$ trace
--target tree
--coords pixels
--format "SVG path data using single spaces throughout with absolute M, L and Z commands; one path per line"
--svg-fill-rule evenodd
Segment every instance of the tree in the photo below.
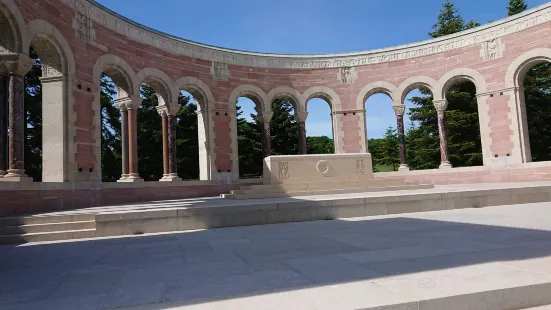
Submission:
M 527 5 L 524 0 L 509 0 L 509 4 L 507 7 L 508 12 L 508 16 L 511 16 L 522 12 L 527 9 Z
M 115 106 L 113 99 L 116 94 L 115 85 L 108 76 L 102 74 L 100 81 L 101 89 L 100 97 L 102 129 L 101 130 L 102 180 L 104 182 L 115 182 L 121 177 L 122 169 L 122 150 L 120 112 L 119 108 Z
M 445 95 L 448 102 L 448 108 L 446 112 L 449 156 L 452 163 L 455 167 L 465 166 L 482 165 L 482 159 L 476 97 L 476 88 L 471 81 L 455 83 Z M 439 167 L 440 162 L 437 117 L 436 111 L 433 105 L 431 92 L 426 89 L 420 89 L 421 96 L 417 96 L 409 99 L 415 106 L 408 111 L 411 120 L 415 122 L 416 126 L 408 131 L 408 137 L 406 137 L 406 143 L 408 147 L 408 163 L 412 169 L 426 169 Z M 448 35 L 478 26 L 477 22 L 472 20 L 466 24 L 456 8 L 451 2 L 446 1 L 439 14 L 437 21 L 429 35 L 434 38 Z
M 26 124 L 24 128 L 25 143 L 24 147 L 25 169 L 26 174 L 35 181 L 42 181 L 42 86 L 40 80 L 42 73 L 42 68 L 40 60 L 33 48 L 31 46 L 29 56 L 36 62 L 26 75 L 24 79 L 25 86 L 24 101 Z
M 298 144 L 298 124 L 292 112 L 294 110 L 292 102 L 286 99 L 277 99 L 272 103 L 273 115 L 270 123 L 272 143 L 272 155 L 295 155 L 299 153 Z
M 392 166 L 393 171 L 397 171 L 400 163 L 399 160 L 399 142 L 396 130 L 391 126 L 386 130 L 384 137 L 381 139 L 378 151 L 378 157 L 374 160 L 375 164 L 383 166 Z
M 334 144 L 333 139 L 326 136 L 311 136 L 307 138 L 307 154 L 334 154 Z
M 190 97 L 180 94 L 178 100 L 180 105 L 180 109 L 176 118 L 176 152 L 178 176 L 183 179 L 199 179 L 199 153 L 198 130 L 197 104 L 191 101 Z
M 242 112 L 239 106 L 237 108 L 238 143 L 239 167 L 240 176 L 260 176 L 263 172 L 263 156 L 264 152 L 263 137 L 263 123 L 259 120 L 258 115 L 251 114 L 252 121 L 248 121 L 243 117 L 241 117 Z

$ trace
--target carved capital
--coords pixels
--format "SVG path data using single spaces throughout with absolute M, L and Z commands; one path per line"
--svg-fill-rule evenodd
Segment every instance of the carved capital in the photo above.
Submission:
M 392 107 L 394 112 L 396 116 L 403 116 L 405 112 L 405 105 L 393 105 Z
M 433 103 L 437 111 L 445 111 L 447 109 L 448 103 L 446 99 L 441 99 L 437 100 L 433 100 Z
M 133 97 L 127 97 L 115 99 L 114 101 L 121 111 L 131 110 L 139 108 L 142 102 L 142 98 L 135 96 L 131 96 Z
M 34 60 L 26 55 L 22 54 L 9 54 L 0 56 L 0 74 L 7 75 L 16 75 L 23 76 L 30 71 L 34 64 Z
M 169 105 L 161 105 L 156 107 L 157 112 L 158 112 L 161 117 L 166 116 L 176 116 L 180 109 L 180 106 L 174 105 Z
M 263 122 L 265 123 L 269 123 L 271 120 L 273 116 L 273 112 L 263 112 L 262 114 Z
M 295 116 L 298 122 L 305 122 L 307 118 L 308 114 L 308 112 L 296 112 Z

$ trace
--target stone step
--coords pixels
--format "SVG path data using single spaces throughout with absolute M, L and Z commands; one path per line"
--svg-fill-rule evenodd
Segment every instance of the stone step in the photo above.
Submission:
M 375 186 L 380 187 L 384 185 L 401 185 L 405 184 L 412 185 L 417 185 L 420 183 L 417 181 L 404 181 L 400 179 L 372 179 L 374 180 L 364 181 L 336 182 L 327 182 L 305 183 L 286 183 L 280 184 L 258 185 L 254 185 L 247 188 L 240 189 L 242 190 L 246 190 L 267 189 L 272 188 L 276 189 L 297 190 L 325 189 L 346 188 L 351 188 L 368 187 Z
M 399 186 L 372 187 L 368 188 L 342 189 L 325 190 L 311 191 L 295 191 L 287 192 L 283 191 L 277 192 L 261 192 L 241 194 L 226 194 L 221 197 L 237 200 L 251 199 L 270 198 L 279 198 L 300 196 L 319 195 L 325 195 L 338 194 L 353 193 L 372 192 L 391 191 L 402 190 L 425 189 L 433 188 L 433 185 L 403 185 Z
M 90 221 L 95 221 L 95 214 L 72 214 L 70 215 L 35 215 L 29 216 L 7 217 L 0 217 L 0 227 L 12 226 L 27 225 L 41 224 L 60 223 L 75 222 Z
M 8 226 L 0 227 L 0 235 L 15 235 L 33 233 L 58 232 L 59 231 L 69 231 L 78 230 L 95 229 L 96 225 L 96 221 L 77 221 L 75 222 L 47 223 L 41 224 L 32 224 L 12 226 Z
M 0 244 L 12 244 L 16 243 L 37 242 L 49 241 L 68 240 L 75 239 L 92 238 L 96 237 L 96 229 L 83 229 L 81 230 L 73 230 L 52 232 L 32 233 L 24 234 L 4 235 L 0 236 Z

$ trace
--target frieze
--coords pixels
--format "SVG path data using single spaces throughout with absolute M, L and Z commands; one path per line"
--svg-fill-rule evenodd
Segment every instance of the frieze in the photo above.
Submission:
M 463 33 L 457 34 L 445 39 L 437 39 L 391 48 L 376 50 L 350 55 L 306 55 L 302 56 L 270 55 L 232 50 L 185 41 L 137 24 L 105 9 L 95 2 L 90 0 L 59 0 L 81 13 L 89 16 L 90 20 L 138 42 L 150 45 L 171 53 L 201 59 L 229 64 L 256 67 L 299 69 L 339 68 L 375 64 L 420 57 L 462 48 L 491 41 L 497 38 L 514 33 L 551 21 L 551 4 L 546 4 L 514 17 L 476 28 Z

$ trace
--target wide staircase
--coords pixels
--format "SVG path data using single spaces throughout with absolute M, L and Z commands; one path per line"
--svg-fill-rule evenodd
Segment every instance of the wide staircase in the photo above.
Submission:
M 246 188 L 237 190 L 233 190 L 228 194 L 223 194 L 222 197 L 237 200 L 248 199 L 269 198 L 290 197 L 316 195 L 341 194 L 352 193 L 389 191 L 433 188 L 435 185 L 427 184 L 422 184 L 417 181 L 406 181 L 399 179 L 372 179 L 364 181 L 349 181 L 337 182 L 333 181 L 310 183 L 290 183 L 263 185 L 252 185 Z
M 49 215 L 43 216 L 37 215 L 31 216 L 9 217 L 0 218 L 0 244 L 7 244 L 33 242 L 52 241 L 74 239 L 93 238 L 96 234 L 95 214 L 73 214 L 71 215 Z

